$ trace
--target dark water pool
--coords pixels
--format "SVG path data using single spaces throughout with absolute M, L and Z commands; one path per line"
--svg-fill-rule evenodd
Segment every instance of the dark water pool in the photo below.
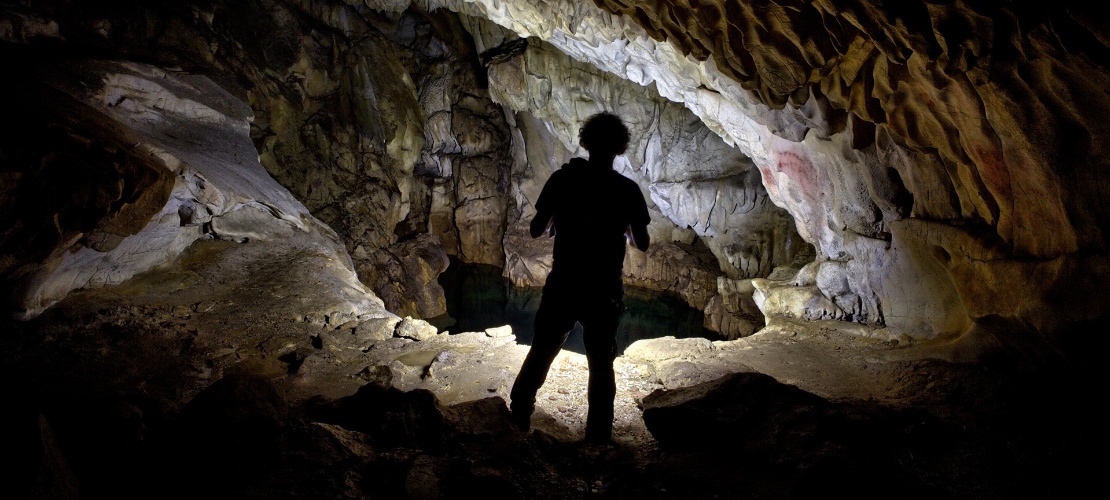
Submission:
M 453 260 L 451 266 L 438 278 L 445 291 L 448 315 L 428 320 L 442 330 L 454 332 L 477 331 L 506 324 L 511 325 L 519 343 L 531 344 L 535 314 L 540 302 L 541 288 L 516 288 L 508 279 L 501 276 L 501 268 L 487 265 L 460 263 Z M 674 293 L 652 291 L 636 287 L 626 287 L 624 299 L 626 308 L 617 331 L 618 354 L 637 340 L 667 336 L 678 338 L 701 337 L 718 340 L 723 338 L 703 327 L 703 313 L 687 305 L 683 299 Z M 584 354 L 581 327 L 577 325 L 568 338 L 565 349 Z

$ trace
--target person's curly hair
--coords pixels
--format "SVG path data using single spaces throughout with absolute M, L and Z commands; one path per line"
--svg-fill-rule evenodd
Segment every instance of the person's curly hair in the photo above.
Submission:
M 591 116 L 586 121 L 579 132 L 580 145 L 592 154 L 599 154 L 612 153 L 616 155 L 622 154 L 626 151 L 630 138 L 629 130 L 618 116 L 607 112 L 603 112 Z

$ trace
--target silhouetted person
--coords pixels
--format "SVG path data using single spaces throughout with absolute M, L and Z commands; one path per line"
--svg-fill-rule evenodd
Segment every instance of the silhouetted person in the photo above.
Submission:
M 553 264 L 544 287 L 541 303 L 536 316 L 532 345 L 511 391 L 511 409 L 515 425 L 524 431 L 529 428 L 537 391 L 544 382 L 551 364 L 577 321 L 582 324 L 585 348 L 589 365 L 587 442 L 608 442 L 611 438 L 616 390 L 613 364 L 616 354 L 615 332 L 623 309 L 622 267 L 628 239 L 642 252 L 650 245 L 647 226 L 650 221 L 645 201 L 636 183 L 613 170 L 615 156 L 625 153 L 629 140 L 629 131 L 617 116 L 606 112 L 589 117 L 580 132 L 580 143 L 589 153 L 589 160 L 575 158 L 551 175 L 536 202 L 536 214 L 529 227 L 533 239 L 547 232 L 554 237 Z

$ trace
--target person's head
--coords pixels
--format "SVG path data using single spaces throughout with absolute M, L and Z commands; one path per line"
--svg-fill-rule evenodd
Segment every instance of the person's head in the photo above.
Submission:
M 581 129 L 579 135 L 580 143 L 591 155 L 614 156 L 622 154 L 626 151 L 630 138 L 629 131 L 618 116 L 605 112 L 590 116 Z

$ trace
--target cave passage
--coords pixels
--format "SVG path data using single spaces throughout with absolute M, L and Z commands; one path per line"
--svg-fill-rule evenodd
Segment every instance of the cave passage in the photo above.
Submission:
M 438 280 L 445 291 L 447 314 L 427 320 L 441 331 L 459 332 L 480 331 L 496 326 L 510 325 L 520 344 L 531 345 L 534 318 L 540 302 L 542 287 L 519 288 L 502 275 L 502 268 L 490 265 L 465 263 L 452 259 L 451 264 Z M 618 355 L 637 340 L 670 336 L 677 338 L 703 337 L 713 340 L 724 340 L 721 336 L 703 327 L 704 313 L 691 307 L 677 294 L 657 291 L 625 285 L 625 310 L 616 334 Z M 581 325 L 576 325 L 564 346 L 565 350 L 585 354 Z

